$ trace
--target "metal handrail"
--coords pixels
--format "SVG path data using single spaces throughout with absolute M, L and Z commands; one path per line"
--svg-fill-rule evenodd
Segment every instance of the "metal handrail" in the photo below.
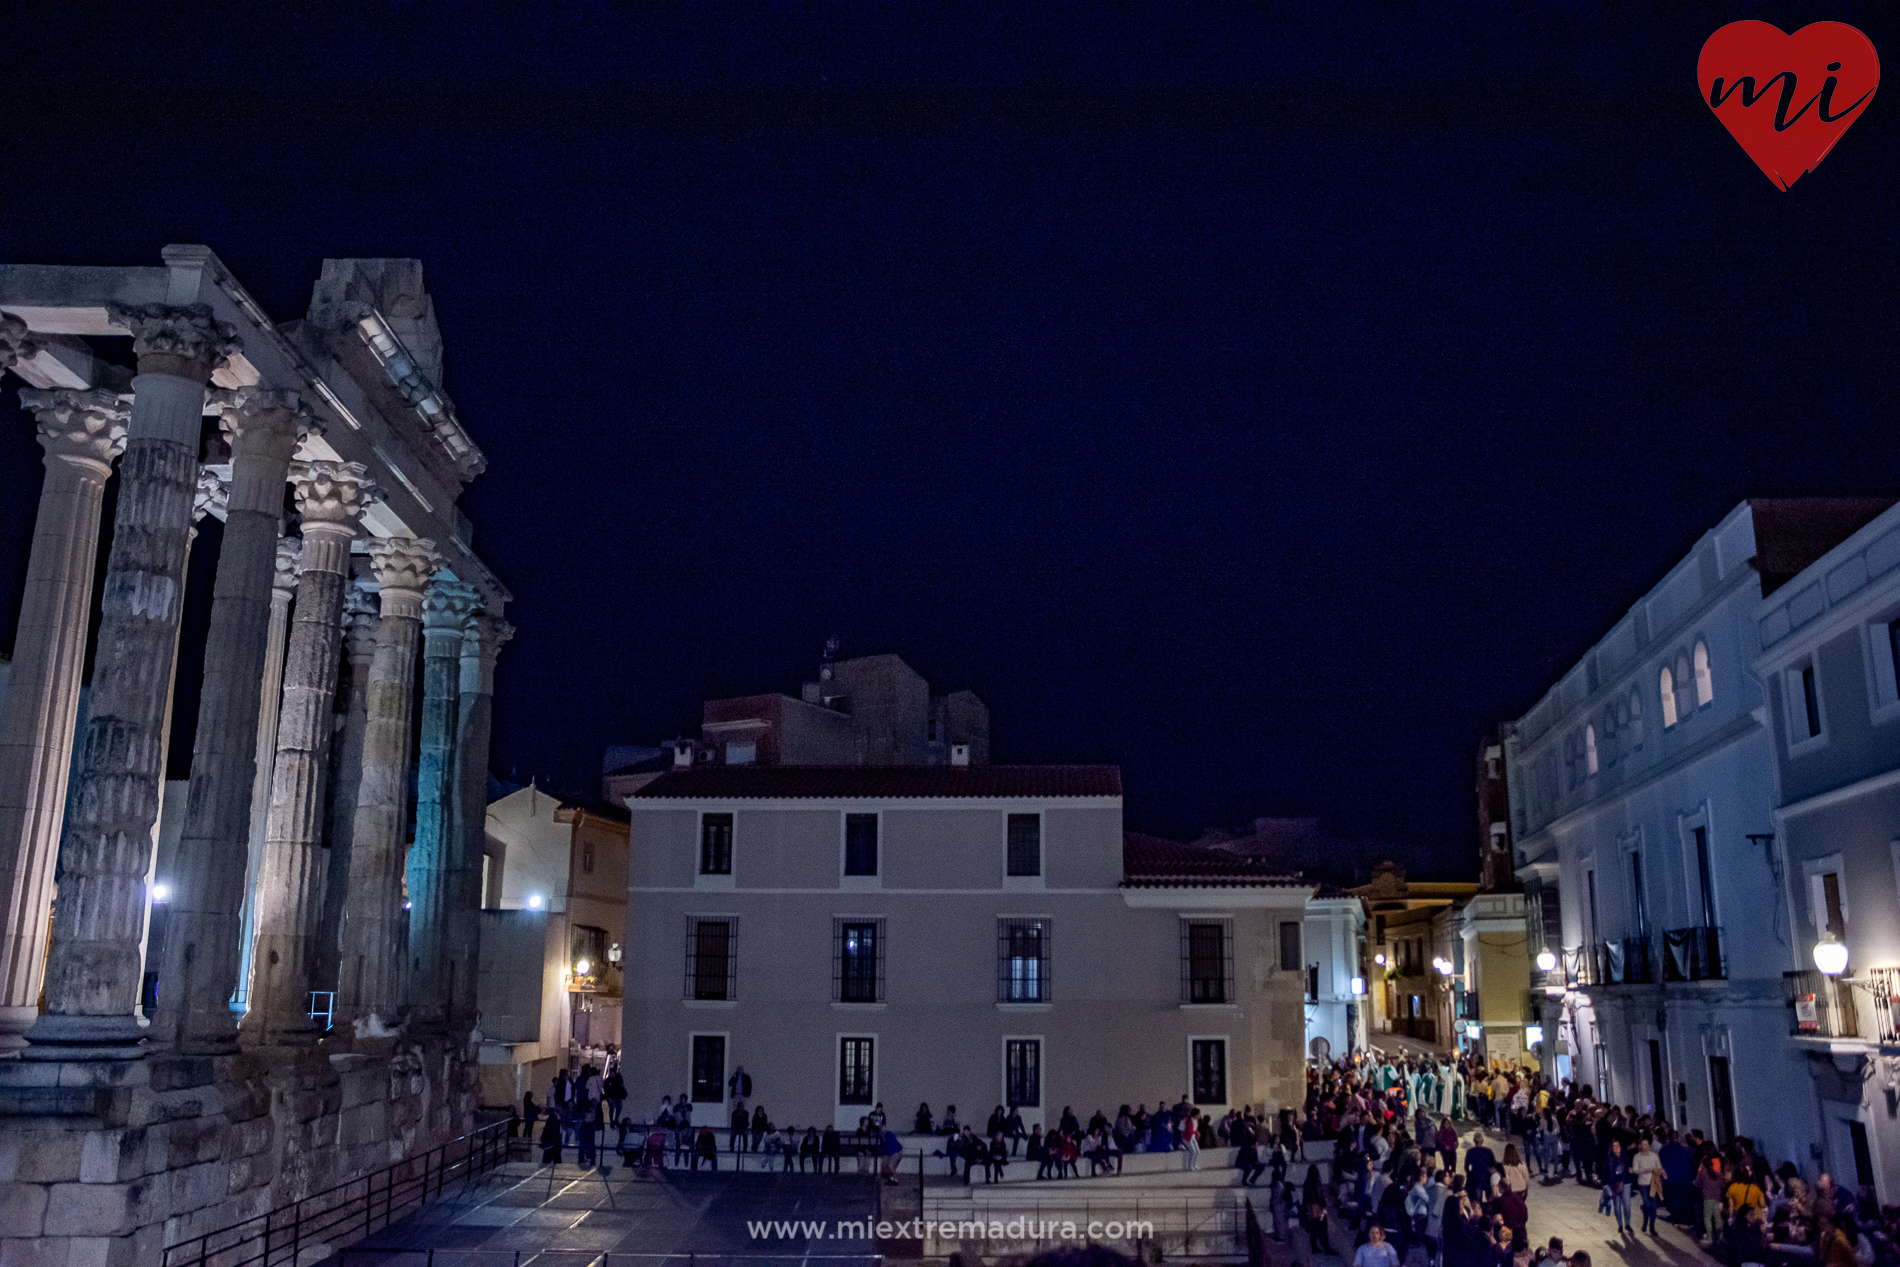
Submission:
M 459 1184 L 497 1169 L 508 1158 L 508 1121 L 500 1121 L 412 1157 L 248 1219 L 165 1248 L 163 1267 L 267 1267 L 280 1262 L 294 1264 L 305 1244 L 327 1243 L 333 1233 L 343 1232 L 362 1238 L 432 1198 L 440 1199 L 449 1183 Z

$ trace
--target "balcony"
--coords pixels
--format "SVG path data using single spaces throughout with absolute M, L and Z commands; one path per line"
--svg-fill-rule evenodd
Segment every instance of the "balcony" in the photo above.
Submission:
M 1589 965 L 1591 984 L 1602 985 L 1651 984 L 1656 980 L 1651 944 L 1645 937 L 1626 937 L 1601 943 L 1593 948 L 1593 963 Z
M 1900 969 L 1867 969 L 1854 978 L 1832 978 L 1812 970 L 1784 973 L 1792 1034 L 1798 1037 L 1830 1039 L 1858 1039 L 1885 1044 L 1900 1044 Z
M 1726 980 L 1726 967 L 1720 928 L 1698 926 L 1665 931 L 1662 941 L 1662 958 L 1663 980 L 1670 982 L 1686 982 Z

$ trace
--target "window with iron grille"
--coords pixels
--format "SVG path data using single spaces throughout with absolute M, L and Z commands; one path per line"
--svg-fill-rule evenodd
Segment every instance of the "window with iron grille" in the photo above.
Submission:
M 1006 1102 L 1010 1108 L 1040 1108 L 1040 1039 L 1006 1039 Z
M 847 918 L 834 919 L 834 1001 L 850 1003 L 876 1003 L 884 1001 L 884 920 Z
M 1032 814 L 1009 814 L 1007 820 L 1007 875 L 1013 877 L 1030 877 L 1042 875 L 1041 833 L 1041 815 Z
M 691 1077 L 690 1085 L 692 1100 L 697 1103 L 717 1103 L 723 1101 L 725 1086 L 725 1056 L 726 1040 L 724 1035 L 694 1035 L 692 1039 Z
M 868 1105 L 874 1102 L 874 1039 L 869 1037 L 843 1037 L 840 1043 L 839 1104 L 844 1105 Z
M 875 813 L 855 813 L 845 815 L 845 861 L 844 874 L 848 876 L 876 876 L 878 872 L 878 836 L 879 816 Z
M 1280 969 L 1287 971 L 1298 971 L 1302 966 L 1302 948 L 1301 925 L 1294 921 L 1282 921 L 1279 926 L 1280 952 Z
M 1233 959 L 1231 919 L 1182 920 L 1182 997 L 1184 1002 L 1196 1004 L 1224 1004 L 1232 1002 Z
M 1226 1044 L 1224 1039 L 1197 1039 L 1192 1041 L 1192 1094 L 1196 1106 L 1227 1104 L 1226 1075 Z
M 1005 917 L 998 920 L 998 1001 L 1008 1003 L 1041 1003 L 1050 1001 L 1050 921 L 1044 918 Z
M 687 921 L 685 963 L 685 998 L 699 1000 L 730 1000 L 736 998 L 736 924 L 732 919 L 689 917 Z
M 707 813 L 701 815 L 700 832 L 700 860 L 699 873 L 703 875 L 731 875 L 732 869 L 733 814 L 729 813 Z

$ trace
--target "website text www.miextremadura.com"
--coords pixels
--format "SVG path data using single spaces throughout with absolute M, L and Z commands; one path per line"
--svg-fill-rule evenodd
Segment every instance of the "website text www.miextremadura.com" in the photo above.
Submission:
M 931 1238 L 962 1241 L 981 1240 L 1021 1242 L 1072 1242 L 1127 1241 L 1147 1239 L 1155 1235 L 1152 1221 L 1094 1220 L 1084 1223 L 1072 1221 L 1020 1216 L 1006 1220 L 996 1219 L 877 1221 L 870 1220 L 812 1221 L 747 1221 L 748 1235 L 754 1239 L 898 1239 Z

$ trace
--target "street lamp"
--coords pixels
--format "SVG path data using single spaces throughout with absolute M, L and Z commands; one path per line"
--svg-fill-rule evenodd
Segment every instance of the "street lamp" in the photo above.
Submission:
M 1536 965 L 1541 972 L 1549 973 L 1557 967 L 1557 957 L 1551 950 L 1545 949 L 1536 956 Z
M 1377 966 L 1383 966 L 1387 963 L 1386 954 L 1380 953 L 1375 955 L 1374 961 Z
M 1350 987 L 1352 996 L 1363 996 L 1366 991 L 1366 982 L 1364 977 L 1360 976 L 1355 976 L 1351 978 Z
M 585 958 L 578 959 L 574 966 L 574 974 L 578 977 L 585 977 L 589 975 L 592 967 L 591 961 Z
M 544 900 L 541 894 L 536 893 L 528 895 L 527 902 L 528 909 L 537 910 L 542 909 Z
M 1849 956 L 1848 949 L 1832 929 L 1828 929 L 1813 948 L 1813 959 L 1819 971 L 1830 977 L 1839 977 L 1846 969 Z

